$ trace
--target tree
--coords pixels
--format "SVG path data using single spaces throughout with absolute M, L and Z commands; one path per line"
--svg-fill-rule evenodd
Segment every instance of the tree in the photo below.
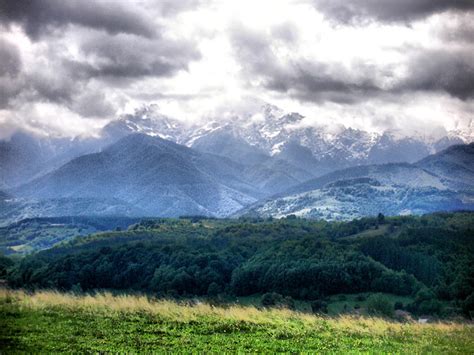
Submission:
M 211 282 L 213 283 L 210 283 L 208 288 L 207 291 L 207 295 L 211 297 L 215 297 L 222 291 L 221 287 L 215 282 Z
M 276 293 L 272 292 L 273 293 L 266 293 L 262 295 L 261 300 L 261 304 L 266 307 L 276 305 L 278 301 L 282 298 L 282 296 Z
M 261 304 L 266 307 L 274 306 L 278 307 L 282 307 L 286 308 L 293 309 L 295 308 L 295 304 L 294 300 L 290 297 L 289 296 L 285 297 L 280 294 L 273 292 L 269 293 L 265 293 L 262 297 L 261 300 Z
M 367 300 L 367 310 L 369 314 L 380 315 L 389 317 L 393 317 L 394 309 L 393 305 L 388 298 L 382 294 L 372 294 Z
M 397 301 L 394 306 L 395 310 L 403 310 L 404 308 L 403 303 L 399 301 Z
M 469 318 L 474 319 L 474 293 L 473 293 L 465 299 L 462 303 L 462 307 L 463 311 Z
M 422 288 L 416 293 L 414 302 L 406 307 L 410 311 L 419 314 L 441 314 L 442 304 L 436 298 L 436 296 L 432 290 L 427 288 Z
M 379 213 L 377 217 L 377 220 L 378 224 L 384 224 L 385 220 L 385 216 L 381 213 Z

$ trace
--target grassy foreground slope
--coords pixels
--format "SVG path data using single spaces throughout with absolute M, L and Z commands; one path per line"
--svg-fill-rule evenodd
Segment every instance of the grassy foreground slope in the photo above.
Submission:
M 361 352 L 388 353 L 453 353 L 466 354 L 474 352 L 474 325 L 451 323 L 422 324 L 410 323 L 399 323 L 378 318 L 359 318 L 348 316 L 329 318 L 299 313 L 284 309 L 259 310 L 252 307 L 233 306 L 225 308 L 213 307 L 207 304 L 199 304 L 192 306 L 161 300 L 153 300 L 143 296 L 116 296 L 106 293 L 89 296 L 76 296 L 54 292 L 39 292 L 29 295 L 19 291 L 0 290 L 0 352 L 8 352 L 108 351 L 119 352 L 142 351 L 211 352 L 234 351 L 252 352 L 271 351 L 299 352 L 306 351 L 353 353 Z

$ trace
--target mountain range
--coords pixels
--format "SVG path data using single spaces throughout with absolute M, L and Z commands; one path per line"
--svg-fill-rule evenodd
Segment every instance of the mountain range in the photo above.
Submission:
M 245 215 L 263 217 L 282 217 L 293 215 L 309 218 L 322 218 L 328 220 L 346 220 L 381 213 L 389 215 L 420 214 L 437 211 L 460 210 L 465 209 L 470 210 L 474 209 L 474 143 L 469 144 L 453 146 L 439 153 L 427 157 L 413 164 L 405 163 L 395 163 L 360 166 L 340 170 L 309 181 L 289 189 L 285 193 L 257 203 L 239 212 L 239 216 Z
M 301 125 L 304 117 L 296 113 L 286 113 L 274 106 L 265 104 L 254 114 L 198 124 L 188 125 L 160 114 L 154 106 L 145 107 L 106 125 L 98 137 L 85 139 L 41 138 L 19 132 L 8 141 L 0 141 L 0 220 L 10 221 L 28 217 L 75 215 L 173 216 L 196 214 L 221 217 L 233 215 L 284 216 L 291 214 L 314 218 L 345 219 L 381 213 L 391 214 L 422 213 L 440 210 L 472 208 L 473 144 L 465 145 L 473 138 L 461 132 L 451 132 L 441 139 L 399 137 L 393 132 L 378 134 L 342 127 L 336 132 L 323 127 Z
M 17 133 L 7 141 L 0 141 L 0 190 L 17 186 L 57 168 L 74 158 L 86 154 L 99 152 L 109 145 L 130 134 L 139 133 L 160 137 L 202 152 L 223 156 L 254 169 L 258 166 L 265 170 L 274 169 L 282 173 L 291 171 L 298 175 L 286 177 L 289 184 L 320 176 L 336 170 L 359 165 L 405 162 L 412 163 L 455 144 L 469 143 L 474 140 L 473 132 L 457 131 L 448 132 L 441 138 L 419 136 L 405 137 L 393 131 L 387 131 L 381 134 L 343 127 L 309 126 L 304 123 L 304 117 L 297 113 L 287 113 L 274 106 L 263 103 L 255 112 L 190 124 L 162 115 L 155 105 L 146 106 L 130 114 L 124 115 L 106 125 L 97 136 L 88 138 L 71 138 L 39 137 L 24 133 Z
M 159 136 L 201 151 L 222 155 L 234 160 L 252 163 L 258 163 L 269 157 L 287 161 L 292 165 L 306 171 L 316 177 L 340 169 L 357 165 L 402 162 L 412 163 L 455 144 L 470 143 L 474 138 L 471 132 L 452 131 L 440 138 L 417 136 L 407 137 L 393 131 L 387 131 L 380 134 L 340 126 L 335 128 L 326 126 L 306 125 L 303 116 L 297 113 L 288 113 L 270 104 L 262 104 L 258 110 L 246 115 L 237 115 L 217 120 L 208 120 L 203 124 L 198 123 L 188 126 L 179 121 L 159 114 L 154 106 L 145 107 L 136 111 L 134 115 L 126 115 L 104 127 L 103 137 L 122 136 L 137 132 Z

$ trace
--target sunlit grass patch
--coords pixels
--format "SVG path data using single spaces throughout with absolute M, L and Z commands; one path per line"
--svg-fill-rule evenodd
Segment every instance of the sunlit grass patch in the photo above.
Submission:
M 216 307 L 207 303 L 180 303 L 175 301 L 154 299 L 143 295 L 116 295 L 106 292 L 89 295 L 78 295 L 49 291 L 40 291 L 30 294 L 23 291 L 2 290 L 0 292 L 1 327 L 0 340 L 7 350 L 20 351 L 148 351 L 156 350 L 189 351 L 274 351 L 296 352 L 307 351 L 330 352 L 395 352 L 474 353 L 474 330 L 472 325 L 465 323 L 449 323 L 419 324 L 413 321 L 404 323 L 381 318 L 346 315 L 327 317 L 283 309 L 258 309 L 251 306 L 231 305 L 227 307 Z

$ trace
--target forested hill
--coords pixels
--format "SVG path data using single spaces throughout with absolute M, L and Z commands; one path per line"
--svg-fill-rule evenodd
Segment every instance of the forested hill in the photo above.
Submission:
M 9 268 L 6 277 L 11 286 L 31 288 L 55 288 L 61 290 L 79 290 L 110 289 L 145 292 L 160 296 L 175 297 L 231 295 L 242 296 L 272 292 L 297 299 L 322 300 L 331 295 L 343 293 L 382 292 L 411 297 L 410 311 L 421 313 L 469 312 L 474 304 L 474 213 L 437 213 L 419 217 L 365 218 L 347 223 L 303 220 L 292 217 L 279 220 L 253 220 L 249 219 L 229 220 L 192 218 L 144 220 L 125 231 L 104 232 L 76 239 L 60 246 L 28 256 Z

